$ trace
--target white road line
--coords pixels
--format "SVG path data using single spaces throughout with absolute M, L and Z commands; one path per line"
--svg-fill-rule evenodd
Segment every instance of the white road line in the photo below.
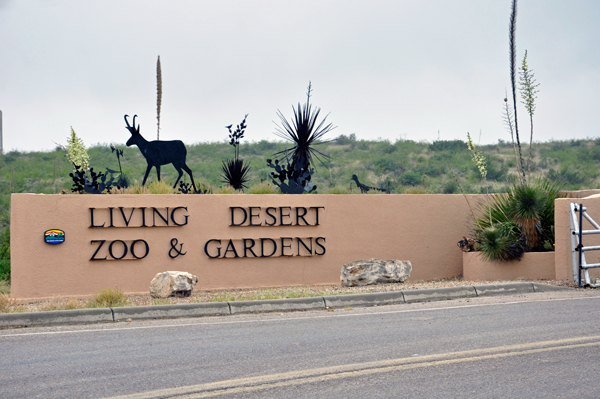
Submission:
M 600 346 L 600 336 L 589 336 L 547 341 L 462 351 L 376 361 L 354 364 L 349 364 L 288 372 L 207 383 L 195 385 L 164 389 L 113 397 L 109 399 L 150 399 L 181 398 L 192 399 L 228 395 L 245 392 L 254 392 L 263 390 L 310 383 L 325 382 L 331 380 L 419 368 L 457 364 L 457 363 L 487 360 L 493 360 L 501 358 L 526 355 L 562 350 Z

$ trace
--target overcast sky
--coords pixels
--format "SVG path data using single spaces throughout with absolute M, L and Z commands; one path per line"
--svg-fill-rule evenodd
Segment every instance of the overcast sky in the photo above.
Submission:
M 304 102 L 309 79 L 314 87 L 312 101 L 337 128 L 328 137 L 354 133 L 360 139 L 465 140 L 467 131 L 482 144 L 511 139 L 502 119 L 505 91 L 510 91 L 508 47 L 509 0 L 269 1 L 158 1 L 0 0 L 0 109 L 3 113 L 4 150 L 52 150 L 56 143 L 65 144 L 72 126 L 87 146 L 98 143 L 125 143 L 129 137 L 122 115 L 137 115 L 143 137 L 156 140 L 156 59 L 161 57 L 163 88 L 160 139 L 180 139 L 187 143 L 226 140 L 226 125 L 239 123 L 248 112 L 246 139 L 253 141 L 278 139 L 273 134 L 278 109 L 291 118 L 293 104 Z M 534 141 L 596 137 L 600 136 L 600 0 L 519 0 L 517 23 L 517 47 L 519 64 L 526 50 L 540 89 L 534 121 Z M 529 139 L 529 118 L 521 105 L 518 118 L 523 142 Z

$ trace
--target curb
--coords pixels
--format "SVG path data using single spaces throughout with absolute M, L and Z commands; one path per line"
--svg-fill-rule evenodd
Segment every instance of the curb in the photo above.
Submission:
M 113 316 L 113 311 L 109 308 L 93 308 L 89 309 L 82 309 L 36 312 L 0 314 L 0 328 L 17 327 L 42 326 L 46 325 L 77 324 L 109 322 L 114 321 Z
M 446 300 L 478 296 L 476 290 L 471 286 L 467 287 L 449 287 L 437 289 L 432 289 L 414 290 L 404 291 L 404 295 L 406 303 L 419 302 L 431 301 Z
M 398 304 L 405 303 L 403 291 L 390 291 L 392 292 L 359 294 L 341 295 L 330 296 L 322 297 L 325 303 L 325 308 L 359 307 L 362 307 L 384 305 Z
M 571 290 L 571 288 L 524 282 L 492 285 L 484 285 L 415 290 L 395 291 L 375 293 L 268 300 L 197 303 L 187 304 L 81 309 L 69 310 L 0 314 L 0 328 L 44 326 L 67 324 L 82 324 L 112 322 L 132 320 L 212 316 L 224 316 L 237 314 L 317 310 L 333 308 L 366 307 L 419 302 L 438 301 L 481 296 L 510 295 L 539 292 L 550 292 Z
M 474 286 L 478 296 L 508 295 L 517 294 L 531 293 L 535 292 L 532 283 L 505 283 L 507 284 L 489 285 L 484 285 Z
M 236 301 L 228 302 L 230 310 L 230 314 L 257 313 L 284 311 L 297 311 L 312 310 L 325 309 L 323 297 L 309 297 L 307 298 L 297 298 L 285 299 L 267 300 L 245 301 Z
M 134 306 L 130 307 L 120 307 L 112 308 L 113 316 L 113 321 L 124 321 L 128 319 L 148 319 L 167 318 L 190 317 L 225 315 L 230 315 L 230 310 L 227 302 L 215 302 L 213 303 L 197 303 L 187 304 L 165 305 Z

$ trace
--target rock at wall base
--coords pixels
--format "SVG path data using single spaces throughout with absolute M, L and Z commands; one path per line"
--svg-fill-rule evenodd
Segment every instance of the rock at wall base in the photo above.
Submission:
M 410 261 L 375 259 L 368 259 L 351 262 L 343 266 L 340 277 L 342 286 L 360 286 L 387 283 L 402 283 L 408 279 L 412 270 L 412 266 Z
M 166 271 L 168 272 L 159 273 L 154 277 L 150 284 L 150 296 L 157 298 L 166 298 L 172 296 L 181 296 L 183 297 L 191 295 L 192 290 L 198 281 L 198 277 L 187 272 L 173 271 Z

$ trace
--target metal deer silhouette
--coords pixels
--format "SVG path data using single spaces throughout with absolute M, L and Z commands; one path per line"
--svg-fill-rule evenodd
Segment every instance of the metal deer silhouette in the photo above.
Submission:
M 131 134 L 131 138 L 126 143 L 127 146 L 136 145 L 144 156 L 147 162 L 147 167 L 142 185 L 145 185 L 147 178 L 152 167 L 156 168 L 158 180 L 160 181 L 160 169 L 161 165 L 173 164 L 179 175 L 173 187 L 174 189 L 183 175 L 183 171 L 187 172 L 190 177 L 195 192 L 196 188 L 193 178 L 192 172 L 186 164 L 186 159 L 187 151 L 183 142 L 179 140 L 165 141 L 147 141 L 139 132 L 140 126 L 135 127 L 135 120 L 138 115 L 134 115 L 132 122 L 133 127 L 129 125 L 127 114 L 124 118 L 128 129 Z

